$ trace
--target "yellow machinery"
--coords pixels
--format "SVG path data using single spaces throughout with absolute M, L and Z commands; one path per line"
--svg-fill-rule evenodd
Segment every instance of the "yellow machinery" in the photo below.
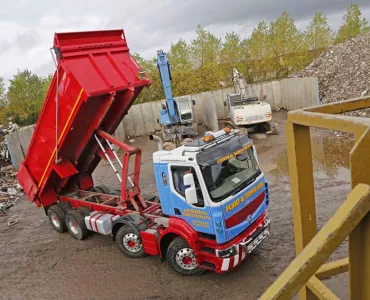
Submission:
M 287 143 L 292 200 L 292 205 L 296 250 L 296 257 L 282 274 L 265 292 L 259 299 L 263 300 L 282 299 L 290 299 L 299 292 L 299 299 L 339 299 L 321 280 L 342 273 L 349 271 L 350 300 L 370 300 L 370 150 L 370 118 L 346 116 L 341 113 L 370 107 L 370 98 L 358 98 L 345 101 L 293 111 L 288 114 L 287 130 Z M 346 200 L 323 227 L 317 232 L 316 213 L 310 133 L 310 127 L 316 127 L 350 133 L 354 133 L 355 144 L 350 153 L 351 190 Z M 348 258 L 325 264 L 326 261 L 348 235 Z

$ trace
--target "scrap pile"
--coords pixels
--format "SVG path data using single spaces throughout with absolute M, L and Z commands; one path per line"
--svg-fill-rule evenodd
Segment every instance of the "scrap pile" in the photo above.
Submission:
M 18 130 L 20 128 L 17 124 L 10 122 L 6 128 L 0 124 L 0 216 L 4 215 L 9 208 L 16 204 L 16 203 L 22 194 L 22 190 L 20 186 L 16 177 L 16 170 L 11 164 L 10 158 L 5 140 L 5 135 L 12 133 Z
M 5 135 L 10 134 L 19 130 L 19 126 L 15 123 L 11 122 L 10 121 L 6 129 L 1 123 L 0 126 L 0 167 L 10 164 L 10 159 L 9 154 L 5 140 Z
M 329 103 L 364 96 L 370 95 L 370 33 L 365 35 L 349 40 L 344 43 L 333 46 L 317 58 L 302 71 L 292 75 L 289 77 L 318 77 L 319 81 L 320 95 L 320 100 L 324 103 Z M 369 109 L 350 113 L 352 115 L 370 117 Z
M 6 210 L 16 204 L 20 197 L 23 195 L 21 186 L 20 186 L 16 177 L 16 169 L 11 165 L 0 168 L 0 216 L 5 215 Z

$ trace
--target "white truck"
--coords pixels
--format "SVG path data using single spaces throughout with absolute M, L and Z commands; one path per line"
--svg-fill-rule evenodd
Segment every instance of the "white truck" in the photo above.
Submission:
M 278 134 L 278 123 L 272 121 L 272 112 L 270 104 L 264 101 L 267 96 L 261 96 L 262 100 L 257 97 L 252 97 L 248 94 L 246 81 L 243 75 L 234 68 L 233 73 L 234 93 L 227 95 L 227 99 L 224 104 L 228 109 L 229 118 L 231 119 L 231 126 L 245 132 L 263 131 L 269 134 Z

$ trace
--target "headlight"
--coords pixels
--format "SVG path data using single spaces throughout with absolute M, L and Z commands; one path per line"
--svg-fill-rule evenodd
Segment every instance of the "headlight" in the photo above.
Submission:
M 217 256 L 222 258 L 226 258 L 234 256 L 238 253 L 236 246 L 233 246 L 229 248 L 224 250 L 218 250 L 217 252 Z

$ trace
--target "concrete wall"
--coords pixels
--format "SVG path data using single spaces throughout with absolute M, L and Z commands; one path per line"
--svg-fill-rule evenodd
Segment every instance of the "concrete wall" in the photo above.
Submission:
M 292 110 L 305 107 L 314 106 L 319 104 L 319 93 L 318 80 L 315 76 L 305 78 L 292 78 L 275 81 L 265 82 L 247 85 L 250 96 L 257 96 L 266 95 L 266 101 L 270 104 L 273 109 L 283 108 L 287 110 Z M 165 103 L 165 100 L 155 102 L 133 105 L 128 114 L 124 119 L 115 135 L 122 140 L 128 136 L 137 136 L 154 132 L 161 129 L 157 121 L 161 107 L 161 103 Z M 228 118 L 227 110 L 223 103 L 227 98 L 227 94 L 233 92 L 233 88 L 227 88 L 218 90 L 205 92 L 197 94 L 185 95 L 196 101 L 196 105 L 193 106 L 196 122 L 201 125 L 205 122 L 215 127 L 213 120 L 209 119 L 209 113 L 206 121 L 205 114 L 214 109 L 213 106 L 206 105 L 210 101 L 214 102 L 216 109 L 217 119 Z
M 205 101 L 203 101 L 203 107 L 204 113 L 203 115 L 204 119 L 204 123 L 209 129 L 214 130 L 219 130 L 217 114 L 217 107 L 215 101 L 214 101 L 212 93 L 208 93 L 203 96 Z
M 20 164 L 24 159 L 32 137 L 34 131 L 35 125 L 31 125 L 22 128 L 17 132 L 10 134 L 8 134 L 5 138 L 13 166 L 17 169 L 19 168 Z
M 319 94 L 318 79 L 314 77 L 296 78 L 284 79 L 280 81 L 275 81 L 252 84 L 248 86 L 248 90 L 251 96 L 257 96 L 266 95 L 266 101 L 271 105 L 272 109 L 282 108 L 290 110 L 319 105 Z M 124 140 L 130 137 L 138 136 L 154 132 L 161 129 L 157 121 L 161 108 L 161 104 L 166 101 L 162 100 L 159 101 L 133 105 L 125 117 L 116 130 L 115 135 L 119 140 Z M 215 91 L 212 91 L 189 95 L 196 103 L 193 107 L 195 118 L 198 124 L 204 124 L 213 130 L 218 130 L 218 124 L 217 120 L 229 117 L 224 102 L 227 98 L 227 94 L 233 92 L 233 88 L 226 88 Z M 17 169 L 26 154 L 34 129 L 35 125 L 31 125 L 20 130 L 19 132 L 6 136 L 6 139 L 13 164 Z

